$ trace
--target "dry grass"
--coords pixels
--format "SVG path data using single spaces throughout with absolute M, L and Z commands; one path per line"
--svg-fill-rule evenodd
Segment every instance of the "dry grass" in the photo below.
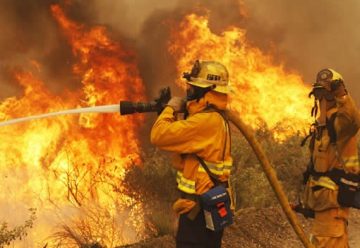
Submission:
M 83 207 L 77 209 L 78 214 L 59 225 L 58 230 L 47 239 L 49 247 L 86 248 L 97 248 L 106 247 L 111 248 L 124 243 L 126 239 L 126 234 L 124 231 L 126 228 L 126 223 L 122 223 L 108 209 L 95 205 Z

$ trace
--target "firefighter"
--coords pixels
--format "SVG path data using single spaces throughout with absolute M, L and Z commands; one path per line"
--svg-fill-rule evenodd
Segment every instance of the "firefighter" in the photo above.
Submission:
M 206 228 L 204 214 L 199 203 L 199 196 L 208 191 L 214 187 L 214 176 L 217 182 L 227 187 L 229 192 L 228 182 L 232 165 L 232 159 L 230 151 L 230 134 L 229 125 L 223 113 L 227 105 L 229 89 L 229 76 L 226 67 L 217 61 L 196 61 L 190 73 L 184 73 L 187 87 L 187 94 L 185 104 L 182 98 L 174 97 L 170 100 L 154 124 L 151 131 L 151 142 L 161 149 L 178 154 L 178 159 L 174 166 L 177 171 L 177 187 L 181 194 L 180 198 L 173 204 L 173 209 L 179 216 L 178 230 L 176 236 L 177 248 L 197 247 L 202 248 L 221 247 L 221 241 L 223 234 L 223 230 L 215 231 Z M 185 119 L 178 119 L 177 113 L 182 112 L 185 108 Z M 212 176 L 210 176 L 201 164 L 200 159 L 208 168 Z
M 359 162 L 356 135 L 360 126 L 360 115 L 355 105 L 353 100 L 347 92 L 342 76 L 337 72 L 332 69 L 323 69 L 318 74 L 311 93 L 315 98 L 315 104 L 313 110 L 313 114 L 317 117 L 317 112 L 321 112 L 312 126 L 310 134 L 311 139 L 310 144 L 310 151 L 311 157 L 309 166 L 305 178 L 306 185 L 303 197 L 303 206 L 313 211 L 313 220 L 311 232 L 311 242 L 318 248 L 344 248 L 349 247 L 347 226 L 350 207 L 353 207 L 354 192 L 358 191 L 359 183 Z

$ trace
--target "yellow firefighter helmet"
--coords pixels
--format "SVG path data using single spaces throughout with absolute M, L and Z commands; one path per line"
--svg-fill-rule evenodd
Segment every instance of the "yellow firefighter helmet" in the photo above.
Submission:
M 324 69 L 318 72 L 316 80 L 316 83 L 312 84 L 314 89 L 318 89 L 322 88 L 327 90 L 330 91 L 334 90 L 334 87 L 338 86 L 339 84 L 343 84 L 344 86 L 343 78 L 339 73 L 332 69 L 329 68 L 325 69 Z
M 184 78 L 186 78 L 188 82 L 187 83 L 191 85 L 197 86 L 203 88 L 213 87 L 213 91 L 220 92 L 218 93 L 228 94 L 230 90 L 229 87 L 229 75 L 228 71 L 224 65 L 216 61 L 202 61 L 196 60 L 191 72 L 189 73 L 184 73 Z

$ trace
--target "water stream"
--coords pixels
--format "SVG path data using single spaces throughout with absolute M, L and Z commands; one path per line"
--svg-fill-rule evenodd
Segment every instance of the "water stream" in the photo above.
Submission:
M 6 121 L 0 122 L 0 127 L 5 126 L 11 125 L 23 122 L 25 122 L 33 120 L 46 118 L 64 115 L 74 114 L 89 113 L 111 113 L 120 112 L 120 107 L 119 103 L 114 105 L 108 105 L 89 107 L 83 108 L 79 108 L 66 110 L 44 114 L 25 117 L 18 118 Z

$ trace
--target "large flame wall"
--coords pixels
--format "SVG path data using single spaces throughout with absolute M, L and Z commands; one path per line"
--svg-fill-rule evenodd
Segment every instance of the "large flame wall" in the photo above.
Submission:
M 140 165 L 140 150 L 137 132 L 143 121 L 143 116 L 122 117 L 117 114 L 86 114 L 78 116 L 65 116 L 1 128 L 0 133 L 0 173 L 6 179 L 1 181 L 1 203 L 5 213 L 16 206 L 21 214 L 28 207 L 37 207 L 38 221 L 28 239 L 17 245 L 24 247 L 35 247 L 44 243 L 52 244 L 50 240 L 42 241 L 56 231 L 56 226 L 66 225 L 71 226 L 71 222 L 85 223 L 92 233 L 87 242 L 99 241 L 104 244 L 119 244 L 137 240 L 144 232 L 141 204 L 123 192 L 122 183 L 126 167 Z M 111 40 L 103 27 L 90 28 L 76 23 L 68 19 L 63 11 L 57 4 L 50 8 L 53 15 L 68 42 L 77 61 L 73 66 L 73 73 L 81 80 L 82 88 L 77 91 L 66 92 L 61 95 L 53 95 L 36 75 L 41 75 L 42 66 L 34 61 L 32 72 L 14 71 L 15 81 L 24 89 L 21 96 L 8 98 L 0 103 L 0 119 L 3 120 L 72 108 L 119 103 L 120 99 L 144 100 L 145 90 L 136 65 L 136 57 L 132 52 Z M 102 220 L 97 221 L 89 214 L 96 209 L 98 215 L 105 215 Z M 98 226 L 106 219 L 115 228 Z M 26 215 L 20 214 L 22 220 L 26 219 Z M 75 242 L 65 247 L 76 246 Z

